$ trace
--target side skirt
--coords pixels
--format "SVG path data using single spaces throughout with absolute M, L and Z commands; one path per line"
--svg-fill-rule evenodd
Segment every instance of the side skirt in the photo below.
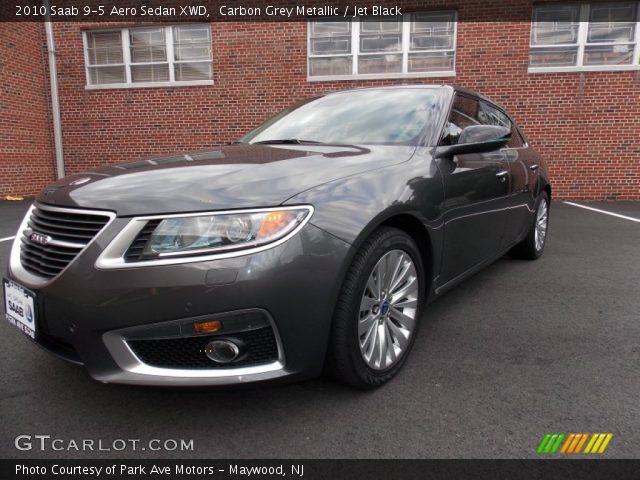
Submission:
M 435 288 L 432 295 L 429 296 L 429 303 L 453 288 L 460 283 L 474 275 L 499 259 L 509 252 L 513 247 L 519 243 L 522 239 L 519 239 L 506 248 L 500 251 L 500 253 L 494 256 L 480 262 L 442 285 Z

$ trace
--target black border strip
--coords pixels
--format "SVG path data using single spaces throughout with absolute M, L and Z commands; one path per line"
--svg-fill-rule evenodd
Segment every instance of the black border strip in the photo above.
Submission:
M 570 0 L 564 1 L 548 0 L 376 0 L 213 0 L 127 0 L 1 0 L 0 5 L 0 22 L 40 22 L 49 21 L 58 22 L 163 23 L 232 21 L 237 22 L 254 21 L 306 21 L 316 18 L 330 17 L 336 20 L 350 20 L 354 14 L 356 7 L 370 16 L 375 8 L 385 7 L 391 13 L 398 11 L 403 14 L 419 11 L 455 10 L 459 12 L 458 22 L 530 22 L 534 5 L 549 4 L 564 4 L 597 3 L 597 0 L 591 2 Z M 148 15 L 149 10 L 160 15 Z
M 7 479 L 76 480 L 93 478 L 106 479 L 134 478 L 139 479 L 209 479 L 221 480 L 242 478 L 263 479 L 297 478 L 307 480 L 321 479 L 326 480 L 357 479 L 378 480 L 412 479 L 448 480 L 483 479 L 578 479 L 582 480 L 614 478 L 618 480 L 637 479 L 640 468 L 640 460 L 464 460 L 189 460 L 185 459 L 167 460 L 138 460 L 132 459 L 92 460 L 5 460 L 0 460 L 0 478 Z M 260 468 L 251 475 L 246 474 L 253 467 Z M 153 473 L 153 466 L 162 473 Z M 54 474 L 64 468 L 64 474 Z M 95 474 L 100 467 L 100 475 Z

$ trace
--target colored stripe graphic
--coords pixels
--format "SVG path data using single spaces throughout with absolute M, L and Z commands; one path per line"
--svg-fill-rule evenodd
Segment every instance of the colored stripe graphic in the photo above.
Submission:
M 561 443 L 565 436 L 565 433 L 547 433 L 543 438 L 539 445 L 537 449 L 537 453 L 542 454 L 551 454 L 556 453 Z
M 565 435 L 564 433 L 559 433 L 561 434 L 558 434 L 557 438 L 550 451 L 550 453 L 556 453 Z
M 552 434 L 548 433 L 543 437 L 537 449 L 537 453 L 540 454 L 545 453 L 545 450 L 546 446 L 550 439 Z
M 572 433 L 570 434 L 569 434 L 566 441 L 562 447 L 560 453 L 566 453 L 569 446 L 573 441 L 575 436 L 576 435 Z
M 576 447 L 575 453 L 580 453 L 589 435 L 588 433 L 584 433 L 583 432 L 582 437 Z
M 607 433 L 605 438 L 598 452 L 600 454 L 604 453 L 604 452 L 613 436 L 611 433 Z
M 581 439 L 581 435 L 579 434 L 575 434 L 572 442 L 567 451 L 568 454 L 574 453 L 574 452 L 579 440 Z
M 585 449 L 585 453 L 591 453 L 591 450 L 598 436 L 598 434 L 593 434 L 587 445 Z
M 612 433 L 566 433 L 553 432 L 545 434 L 537 448 L 537 454 L 553 454 L 557 453 L 564 454 L 578 454 L 582 453 L 589 454 L 602 454 L 606 449 L 613 436 Z
M 594 433 L 591 438 L 584 453 L 599 454 L 604 453 L 612 437 L 612 433 Z

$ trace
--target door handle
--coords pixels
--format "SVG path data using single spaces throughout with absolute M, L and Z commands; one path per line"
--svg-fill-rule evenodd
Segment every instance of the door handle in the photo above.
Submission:
M 531 171 L 535 171 L 538 170 L 539 166 L 538 164 L 533 164 L 529 166 L 529 168 Z
M 498 177 L 499 178 L 501 182 L 505 182 L 509 171 L 503 170 L 496 173 L 496 177 Z

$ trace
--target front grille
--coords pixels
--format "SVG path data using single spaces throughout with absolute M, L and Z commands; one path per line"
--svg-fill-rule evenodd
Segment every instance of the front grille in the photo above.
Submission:
M 274 333 L 271 327 L 264 327 L 254 330 L 228 334 L 162 339 L 128 340 L 128 344 L 136 356 L 145 364 L 156 367 L 180 369 L 208 369 L 233 368 L 267 364 L 275 362 L 278 358 L 278 348 Z M 232 363 L 221 365 L 210 360 L 204 352 L 206 345 L 216 338 L 238 339 L 245 344 L 247 355 Z
M 44 207 L 35 207 L 31 212 L 27 225 L 21 237 L 20 259 L 23 266 L 26 270 L 36 275 L 47 278 L 52 278 L 63 270 L 109 221 L 108 215 L 82 213 L 83 211 L 49 209 Z M 43 242 L 38 242 L 31 239 L 34 233 L 49 237 Z

